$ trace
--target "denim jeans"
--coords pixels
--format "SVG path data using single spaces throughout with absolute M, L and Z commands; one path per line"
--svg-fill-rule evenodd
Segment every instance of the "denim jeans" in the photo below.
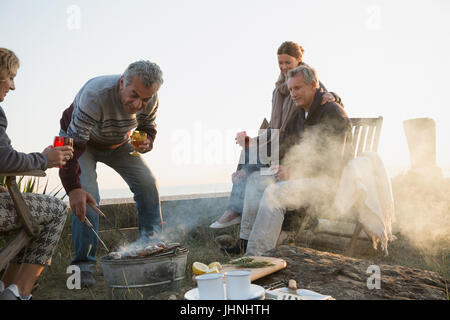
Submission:
M 99 204 L 100 200 L 96 169 L 97 162 L 101 162 L 107 165 L 116 171 L 126 182 L 134 195 L 138 217 L 138 225 L 141 238 L 152 236 L 154 232 L 160 231 L 162 221 L 161 206 L 158 188 L 156 180 L 151 171 L 141 157 L 129 155 L 134 150 L 129 142 L 113 150 L 101 150 L 88 146 L 83 154 L 79 159 L 79 163 L 81 171 L 80 181 L 83 189 L 89 193 Z M 82 271 L 91 271 L 96 263 L 96 252 L 98 240 L 93 232 L 72 213 L 72 238 L 75 251 L 75 256 L 71 264 L 77 264 Z M 99 218 L 98 214 L 90 207 L 86 205 L 86 215 L 93 225 L 98 233 Z M 89 251 L 89 245 L 93 246 Z
M 248 175 L 244 176 L 239 182 L 233 184 L 228 204 L 226 208 L 227 212 L 229 210 L 241 214 L 243 209 L 244 200 L 246 184 L 247 184 Z M 243 169 L 243 165 L 240 164 L 237 169 L 237 171 Z
M 248 178 L 251 174 L 255 172 L 259 172 L 261 165 L 249 164 L 249 158 L 248 149 L 245 149 L 245 153 L 241 154 L 241 157 L 246 157 L 242 159 L 246 162 L 238 164 L 236 171 L 244 170 L 246 173 L 245 177 L 241 178 L 241 180 L 233 184 L 228 204 L 226 210 L 233 211 L 241 215 L 243 211 L 245 194 Z

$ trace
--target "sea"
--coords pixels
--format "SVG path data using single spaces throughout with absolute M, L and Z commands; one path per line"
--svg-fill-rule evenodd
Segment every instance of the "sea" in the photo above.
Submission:
M 202 194 L 215 193 L 230 192 L 232 187 L 232 183 L 226 183 L 222 184 L 204 184 L 194 185 L 172 186 L 160 186 L 159 188 L 160 196 L 190 195 L 195 194 Z M 128 189 L 104 189 L 100 191 L 100 195 L 101 199 L 133 198 L 132 192 Z
M 231 192 L 232 187 L 232 183 L 224 183 L 220 184 L 203 184 L 193 185 L 171 186 L 160 186 L 159 188 L 160 196 L 190 195 L 195 194 L 203 194 L 216 193 Z M 123 189 L 106 189 L 100 190 L 101 199 L 133 198 L 132 192 L 127 188 Z M 409 170 L 401 169 L 394 169 L 388 168 L 389 176 L 394 177 L 399 174 L 404 174 Z M 449 179 L 450 177 L 450 166 L 443 166 L 442 171 L 444 178 Z

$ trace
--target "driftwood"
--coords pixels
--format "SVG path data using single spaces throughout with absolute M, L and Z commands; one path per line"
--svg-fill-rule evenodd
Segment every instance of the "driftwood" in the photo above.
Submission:
M 378 263 L 306 248 L 294 247 L 284 245 L 266 253 L 265 256 L 278 257 L 287 261 L 287 268 L 262 279 L 255 284 L 266 285 L 279 281 L 297 280 L 298 288 L 312 290 L 327 295 L 332 295 L 336 300 L 362 299 L 366 300 L 381 299 L 446 299 L 446 289 L 444 279 L 438 274 L 434 272 L 393 265 L 379 264 L 380 276 L 379 289 L 376 288 L 376 283 L 374 276 L 369 267 Z
M 403 121 L 403 126 L 407 141 L 410 154 L 411 165 L 412 169 L 426 167 L 436 167 L 436 124 L 434 120 L 429 118 L 418 118 L 416 119 L 411 119 Z

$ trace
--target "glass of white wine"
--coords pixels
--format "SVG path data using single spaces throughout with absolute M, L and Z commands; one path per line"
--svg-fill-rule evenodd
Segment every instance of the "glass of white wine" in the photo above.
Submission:
M 129 154 L 135 156 L 140 156 L 138 152 L 136 151 L 140 146 L 141 145 L 145 143 L 147 139 L 147 133 L 142 131 L 135 130 L 132 135 L 131 138 L 131 144 L 132 146 L 135 150 Z

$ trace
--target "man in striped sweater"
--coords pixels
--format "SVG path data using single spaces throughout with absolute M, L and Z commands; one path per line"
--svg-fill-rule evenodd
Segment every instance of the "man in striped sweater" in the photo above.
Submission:
M 96 170 L 97 162 L 102 162 L 117 171 L 127 183 L 134 194 L 138 216 L 138 224 L 141 237 L 148 238 L 158 232 L 162 223 L 159 193 L 155 177 L 142 158 L 130 155 L 133 148 L 129 142 L 130 133 L 134 129 L 147 132 L 147 141 L 136 150 L 141 153 L 146 153 L 152 150 L 156 132 L 155 118 L 158 107 L 158 99 L 157 92 L 163 83 L 162 72 L 157 64 L 147 61 L 139 61 L 129 65 L 123 75 L 112 75 L 96 77 L 88 81 L 77 94 L 72 105 L 64 111 L 61 121 L 61 130 L 60 135 L 72 137 L 74 141 L 74 158 L 61 168 L 59 174 L 63 185 L 69 197 L 72 211 L 72 237 L 76 255 L 71 263 L 80 266 L 82 286 L 91 286 L 95 284 L 92 272 L 96 259 L 97 238 L 84 222 L 87 216 L 98 232 L 99 216 L 86 203 L 96 205 L 100 200 Z

